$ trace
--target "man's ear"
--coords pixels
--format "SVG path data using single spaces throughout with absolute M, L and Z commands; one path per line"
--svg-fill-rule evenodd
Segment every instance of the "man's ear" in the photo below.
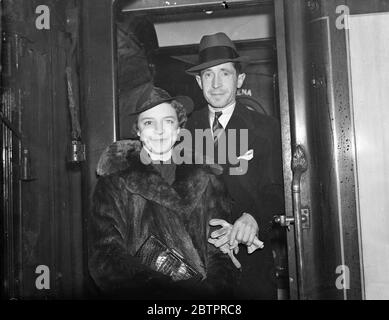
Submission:
M 137 136 L 141 137 L 140 136 L 140 131 L 138 129 L 137 134 Z
M 201 90 L 202 88 L 202 80 L 200 75 L 195 75 L 196 80 L 200 88 Z
M 242 87 L 240 86 L 242 86 L 245 79 L 246 75 L 245 73 L 242 73 L 238 75 L 237 83 L 237 87 L 238 89 Z

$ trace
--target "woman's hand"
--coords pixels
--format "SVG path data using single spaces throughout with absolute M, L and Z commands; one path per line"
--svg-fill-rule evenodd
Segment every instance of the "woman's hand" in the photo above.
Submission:
M 226 254 L 230 254 L 231 250 L 237 255 L 239 251 L 239 243 L 246 244 L 248 253 L 250 254 L 256 250 L 264 246 L 263 242 L 258 239 L 256 235 L 254 235 L 254 239 L 250 242 L 243 243 L 243 241 L 239 241 L 236 236 L 231 243 L 231 236 L 234 226 L 226 221 L 222 219 L 211 219 L 208 223 L 212 226 L 221 226 L 221 228 L 212 232 L 208 241 L 208 242 L 212 244 Z M 243 214 L 242 217 L 245 215 L 249 214 Z M 237 224 L 240 225 L 241 221 Z M 251 215 L 248 215 L 253 219 Z

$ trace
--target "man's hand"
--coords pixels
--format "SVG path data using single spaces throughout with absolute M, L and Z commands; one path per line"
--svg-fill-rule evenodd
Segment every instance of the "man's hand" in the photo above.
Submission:
M 230 246 L 233 246 L 236 240 L 240 243 L 246 244 L 248 248 L 253 244 L 254 240 L 257 235 L 259 229 L 256 221 L 251 215 L 247 213 L 243 213 L 241 217 L 235 221 L 230 234 L 229 241 Z

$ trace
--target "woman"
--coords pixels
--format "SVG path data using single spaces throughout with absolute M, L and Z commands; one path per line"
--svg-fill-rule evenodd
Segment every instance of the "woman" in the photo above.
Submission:
M 97 171 L 100 176 L 94 192 L 93 201 L 93 211 L 89 221 L 89 266 L 90 272 L 97 285 L 106 296 L 129 298 L 187 298 L 228 297 L 228 290 L 232 284 L 234 268 L 228 257 L 212 245 L 207 243 L 209 232 L 208 222 L 213 218 L 229 220 L 229 203 L 224 188 L 209 166 L 189 165 L 176 165 L 171 160 L 180 130 L 185 124 L 188 113 L 192 111 L 193 104 L 190 98 L 182 96 L 172 97 L 162 89 L 154 87 L 140 99 L 135 114 L 134 130 L 139 140 L 116 143 L 100 158 Z M 183 260 L 178 273 L 163 270 L 160 265 L 166 257 L 161 255 L 150 263 L 143 254 L 144 248 L 149 248 L 150 237 L 165 246 Z M 179 273 L 184 269 L 184 277 Z

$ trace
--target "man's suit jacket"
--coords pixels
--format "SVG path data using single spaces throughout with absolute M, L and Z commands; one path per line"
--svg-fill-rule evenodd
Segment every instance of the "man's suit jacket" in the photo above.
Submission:
M 240 164 L 234 165 L 228 162 L 223 165 L 223 178 L 233 202 L 233 221 L 229 223 L 233 223 L 245 212 L 250 213 L 257 221 L 259 228 L 259 239 L 265 242 L 265 248 L 248 255 L 245 247 L 241 247 L 238 258 L 242 264 L 242 271 L 241 280 L 237 288 L 238 298 L 276 299 L 276 284 L 274 272 L 274 264 L 271 247 L 271 224 L 273 215 L 282 213 L 284 209 L 280 129 L 278 122 L 275 118 L 261 114 L 237 102 L 235 109 L 225 129 L 227 145 L 227 154 L 234 146 L 238 156 L 249 150 L 253 150 L 253 158 L 248 160 L 248 168 L 246 173 L 241 175 L 231 175 L 230 169 L 239 166 L 245 167 Z M 210 129 L 208 107 L 193 112 L 187 123 L 187 129 L 192 132 L 192 138 L 195 129 Z M 240 150 L 240 129 L 247 129 L 248 135 L 248 147 Z M 237 136 L 235 143 L 229 136 L 230 129 L 235 129 Z M 216 161 L 218 160 L 217 154 L 223 143 L 216 143 L 215 147 Z M 195 150 L 199 152 L 204 150 Z

